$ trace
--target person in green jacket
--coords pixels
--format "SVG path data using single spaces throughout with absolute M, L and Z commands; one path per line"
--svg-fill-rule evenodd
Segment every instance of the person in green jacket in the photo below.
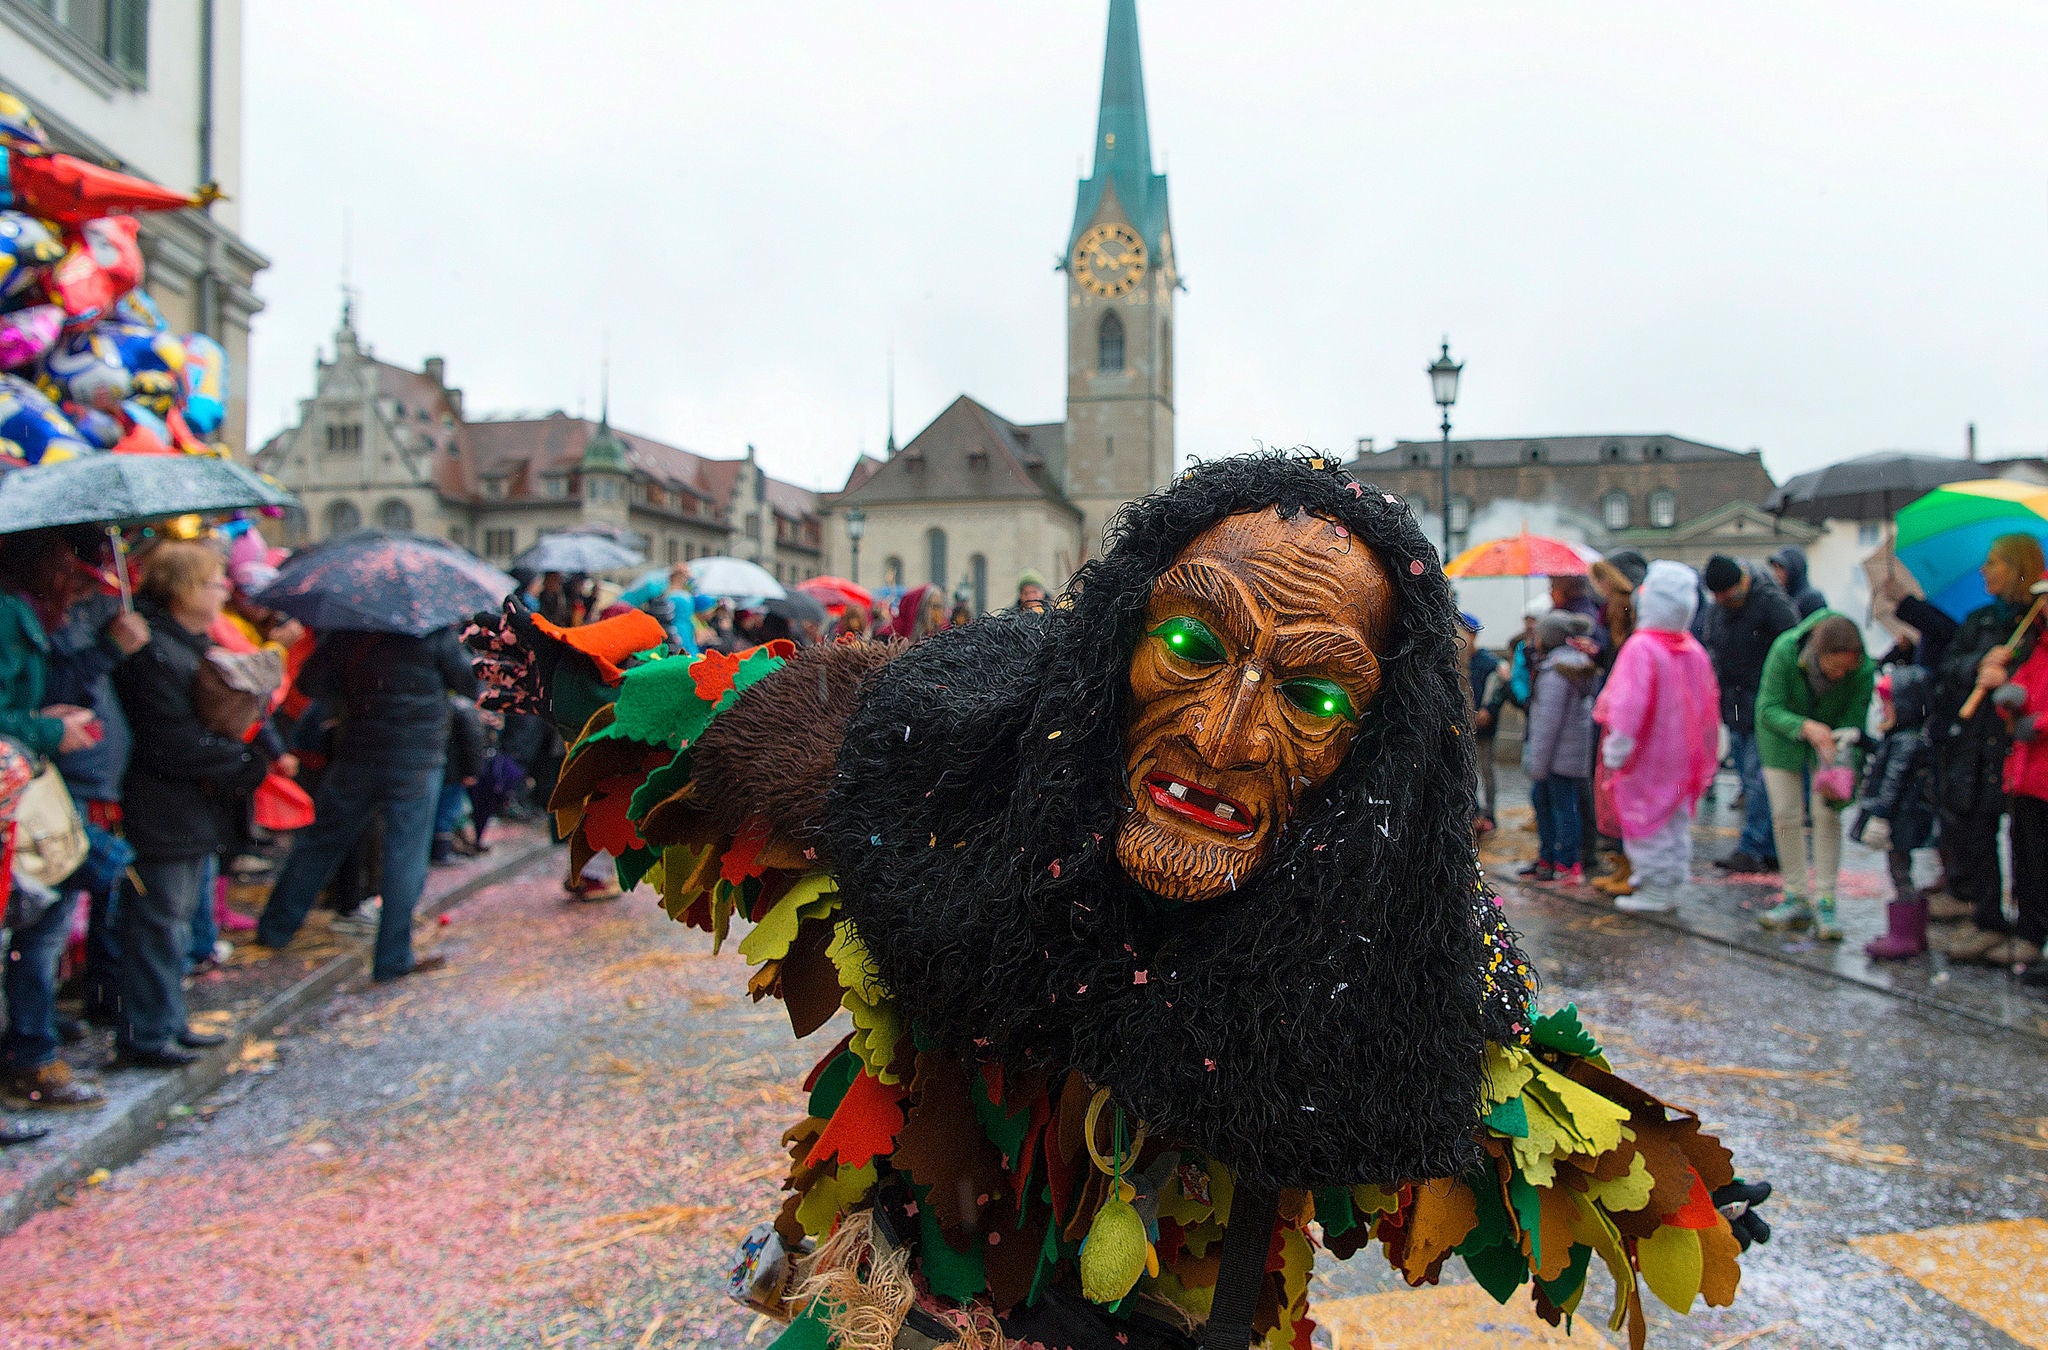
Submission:
M 1811 929 L 1822 941 L 1839 941 L 1843 935 L 1836 918 L 1835 897 L 1842 838 L 1841 806 L 1815 791 L 1807 802 L 1807 773 L 1832 765 L 1837 754 L 1838 730 L 1860 734 L 1866 720 L 1875 683 L 1876 667 L 1853 620 L 1823 607 L 1773 641 L 1765 662 L 1756 708 L 1757 742 L 1782 865 L 1783 901 L 1760 916 L 1763 926 L 1774 929 Z M 1811 807 L 1813 880 L 1809 891 L 1806 817 Z

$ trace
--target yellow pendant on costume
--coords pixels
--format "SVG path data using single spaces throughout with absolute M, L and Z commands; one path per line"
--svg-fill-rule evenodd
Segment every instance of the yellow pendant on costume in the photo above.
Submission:
M 1146 1130 L 1142 1123 L 1127 1151 L 1122 1142 L 1122 1122 L 1120 1114 L 1116 1123 L 1117 1143 L 1112 1156 L 1106 1159 L 1096 1144 L 1096 1125 L 1102 1109 L 1111 1100 L 1107 1088 L 1097 1091 L 1085 1119 L 1084 1136 L 1093 1163 L 1111 1179 L 1109 1193 L 1093 1217 L 1078 1257 L 1083 1296 L 1100 1304 L 1115 1304 L 1128 1295 L 1142 1274 L 1159 1275 L 1158 1259 L 1144 1221 L 1132 1203 L 1138 1192 L 1124 1176 L 1144 1141 Z

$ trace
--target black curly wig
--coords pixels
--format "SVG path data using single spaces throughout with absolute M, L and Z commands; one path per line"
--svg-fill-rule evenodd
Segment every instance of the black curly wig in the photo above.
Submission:
M 1407 507 L 1318 460 L 1269 452 L 1201 464 L 1117 517 L 1112 548 L 1077 574 L 1063 605 L 1043 614 L 1002 613 L 927 640 L 868 678 L 840 751 L 823 831 L 848 914 L 921 1043 L 1022 1069 L 1079 1070 L 1164 1137 L 1200 1148 L 1250 1181 L 1285 1187 L 1418 1180 L 1460 1173 L 1473 1162 L 1485 1038 L 1509 1040 L 1521 1031 L 1528 990 L 1513 973 L 1520 960 L 1479 877 L 1471 841 L 1473 750 L 1450 585 Z M 1154 583 L 1193 539 L 1228 516 L 1276 507 L 1339 521 L 1381 558 L 1398 598 L 1383 654 L 1384 680 L 1339 771 L 1304 798 L 1267 864 L 1224 898 L 1182 907 L 1139 889 L 1114 861 L 1113 836 L 1130 805 L 1124 781 L 1130 662 Z

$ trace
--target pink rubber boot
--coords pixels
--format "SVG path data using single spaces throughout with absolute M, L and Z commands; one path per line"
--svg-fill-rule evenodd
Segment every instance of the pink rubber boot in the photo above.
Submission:
M 1924 900 L 1890 902 L 1887 906 L 1888 931 L 1865 945 L 1866 955 L 1875 960 L 1899 960 L 1922 954 L 1927 950 L 1926 936 L 1928 911 Z
M 216 879 L 214 898 L 216 924 L 220 932 L 240 934 L 254 931 L 257 925 L 255 920 L 231 908 L 228 903 L 229 879 L 223 876 Z

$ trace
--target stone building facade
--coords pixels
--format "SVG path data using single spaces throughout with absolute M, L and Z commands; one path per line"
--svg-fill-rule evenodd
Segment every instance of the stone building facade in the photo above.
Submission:
M 29 104 L 61 151 L 181 190 L 213 181 L 226 196 L 206 209 L 140 215 L 147 290 L 175 329 L 204 332 L 219 341 L 230 357 L 232 376 L 222 436 L 237 450 L 244 448 L 247 431 L 248 336 L 251 316 L 262 308 L 252 284 L 268 260 L 240 237 L 242 5 L 239 0 L 151 4 L 146 0 L 0 0 L 0 88 Z
M 585 524 L 624 526 L 646 539 L 650 566 L 726 554 L 756 561 L 789 585 L 823 572 L 821 529 L 814 493 L 767 476 L 749 450 L 745 459 L 719 460 L 557 410 L 543 415 L 468 416 L 460 389 L 448 386 L 444 361 L 430 357 L 419 371 L 379 360 L 360 338 L 345 307 L 331 358 L 317 359 L 313 394 L 301 402 L 297 420 L 259 450 L 256 462 L 299 496 L 302 506 L 284 522 L 287 542 L 311 542 L 367 525 L 440 535 L 503 567 L 546 534 Z
M 1016 424 L 964 394 L 885 460 L 861 459 L 842 491 L 825 500 L 827 570 L 851 576 L 855 564 L 844 521 L 850 507 L 864 513 L 859 580 L 872 585 L 939 584 L 983 611 L 1012 603 L 1019 574 L 1029 568 L 1056 588 L 1101 547 L 1104 526 L 1121 506 L 1167 482 L 1175 467 L 1172 326 L 1178 280 L 1165 177 L 1153 170 L 1134 0 L 1111 0 L 1092 174 L 1081 182 L 1062 263 L 1068 302 L 1065 421 Z

